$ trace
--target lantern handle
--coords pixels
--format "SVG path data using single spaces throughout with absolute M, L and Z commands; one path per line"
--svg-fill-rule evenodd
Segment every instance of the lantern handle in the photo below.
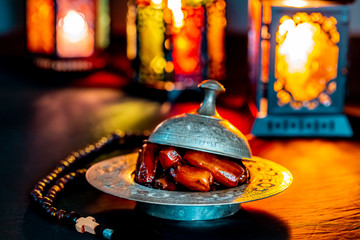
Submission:
M 199 108 L 197 111 L 198 114 L 201 115 L 216 117 L 221 118 L 217 112 L 215 102 L 218 95 L 225 92 L 225 90 L 224 86 L 217 81 L 215 80 L 205 80 L 198 85 L 198 87 L 202 89 L 204 93 L 204 99 Z

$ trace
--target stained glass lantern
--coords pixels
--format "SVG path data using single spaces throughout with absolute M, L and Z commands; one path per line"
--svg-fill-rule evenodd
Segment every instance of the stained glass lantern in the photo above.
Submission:
M 102 56 L 102 52 L 109 44 L 110 23 L 109 8 L 109 0 L 27 0 L 26 5 L 27 48 L 34 61 L 35 65 L 41 68 L 64 72 L 71 71 L 85 71 L 104 67 L 105 61 Z
M 225 15 L 225 9 L 226 5 L 225 0 L 138 0 L 134 1 L 130 0 L 128 4 L 127 29 L 127 54 L 129 59 L 134 60 L 136 73 L 135 77 L 139 82 L 152 87 L 169 90 L 176 89 L 192 88 L 206 78 L 210 78 L 218 80 L 223 80 L 225 76 L 225 55 L 224 44 L 226 20 Z
M 256 90 L 256 103 L 258 111 L 256 119 L 253 126 L 252 133 L 257 136 L 327 136 L 348 137 L 352 135 L 352 130 L 347 118 L 343 113 L 346 85 L 348 38 L 349 6 L 352 1 L 325 1 L 291 0 L 276 1 L 270 0 L 249 0 L 249 7 L 251 27 L 249 33 L 249 48 L 250 76 Z

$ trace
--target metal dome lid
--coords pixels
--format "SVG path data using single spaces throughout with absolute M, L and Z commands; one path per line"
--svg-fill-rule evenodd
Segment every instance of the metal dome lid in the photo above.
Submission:
M 239 159 L 247 159 L 251 158 L 251 151 L 247 140 L 243 134 L 233 125 L 228 121 L 222 118 L 216 111 L 215 100 L 218 94 L 225 92 L 225 88 L 218 82 L 214 80 L 205 80 L 197 86 L 204 90 L 204 99 L 196 113 L 187 113 L 176 116 L 161 122 L 155 129 L 149 137 L 148 142 L 201 151 Z

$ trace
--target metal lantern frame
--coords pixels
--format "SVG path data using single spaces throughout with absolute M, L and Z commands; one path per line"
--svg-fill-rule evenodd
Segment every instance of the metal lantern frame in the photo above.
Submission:
M 345 4 L 330 3 L 319 7 L 292 7 L 275 5 L 277 6 L 271 6 L 271 20 L 270 24 L 261 23 L 261 35 L 259 45 L 258 75 L 256 89 L 256 102 L 258 110 L 258 114 L 253 125 L 252 132 L 255 136 L 325 136 L 350 137 L 353 133 L 347 117 L 343 114 L 343 110 L 346 90 L 347 59 L 348 41 L 349 6 Z M 337 75 L 326 84 L 324 92 L 329 84 L 336 86 L 335 90 L 328 94 L 331 104 L 325 104 L 317 103 L 316 107 L 310 109 L 305 106 L 295 108 L 289 104 L 279 104 L 278 100 L 277 93 L 274 89 L 274 85 L 277 80 L 275 70 L 275 62 L 276 56 L 275 48 L 277 44 L 276 37 L 280 24 L 280 19 L 286 15 L 291 17 L 300 12 L 308 14 L 319 13 L 325 17 L 334 17 L 337 21 L 336 28 L 340 36 L 340 41 L 336 44 L 339 50 L 338 54 L 337 71 Z M 268 56 L 268 69 L 264 69 L 262 62 L 263 58 Z M 270 45 L 269 49 L 262 49 L 261 45 L 265 40 Z M 263 77 L 262 71 L 268 71 L 267 77 Z M 263 8 L 261 15 L 263 18 Z

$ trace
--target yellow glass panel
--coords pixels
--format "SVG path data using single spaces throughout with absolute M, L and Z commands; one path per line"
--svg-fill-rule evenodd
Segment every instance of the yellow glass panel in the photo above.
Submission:
M 96 13 L 97 14 L 96 21 L 96 47 L 99 49 L 104 49 L 109 46 L 110 42 L 110 9 L 109 0 L 97 0 L 97 4 Z
M 140 44 L 139 47 L 140 69 L 140 81 L 149 83 L 153 81 L 162 79 L 163 77 L 164 69 L 166 65 L 166 61 L 164 57 L 164 51 L 163 46 L 165 38 L 165 25 L 163 19 L 163 11 L 160 9 L 156 9 L 149 6 L 147 7 L 138 7 L 138 35 Z
M 280 21 L 280 25 L 276 37 L 277 45 L 275 51 L 275 76 L 278 82 L 276 86 L 282 85 L 284 90 L 290 93 L 294 101 L 305 102 L 318 98 L 321 93 L 325 91 L 329 81 L 336 78 L 338 61 L 339 49 L 336 43 L 340 40 L 340 36 L 336 28 L 336 19 L 332 17 L 327 18 L 318 13 L 314 13 L 310 15 L 306 13 L 297 13 L 294 17 L 284 16 Z M 288 102 L 287 97 L 280 102 Z M 275 91 L 281 91 L 278 87 Z M 298 107 L 297 103 L 292 105 Z
M 183 5 L 197 7 L 205 5 L 210 4 L 215 1 L 217 0 L 181 0 L 182 4 Z M 171 1 L 173 0 L 169 0 L 167 1 Z

